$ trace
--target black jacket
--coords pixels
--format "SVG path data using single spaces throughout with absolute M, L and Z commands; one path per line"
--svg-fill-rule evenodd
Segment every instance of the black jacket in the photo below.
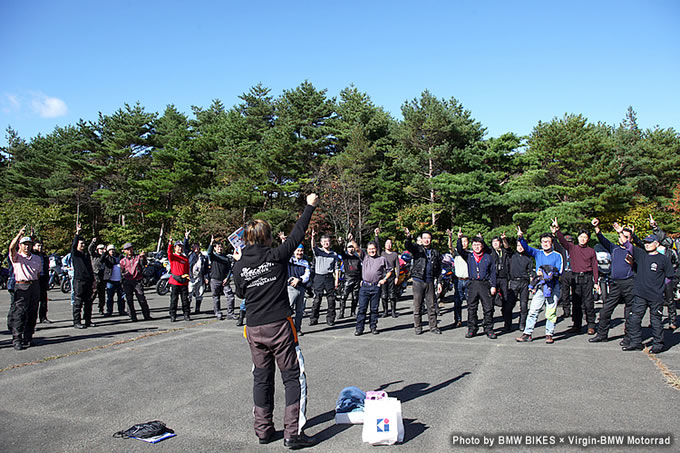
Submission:
M 276 248 L 258 244 L 246 246 L 243 250 L 241 259 L 236 261 L 233 267 L 233 275 L 237 297 L 245 299 L 247 326 L 257 326 L 284 320 L 292 314 L 287 290 L 288 270 L 288 262 L 298 245 L 303 239 L 314 209 L 315 208 L 308 204 L 285 242 Z
M 496 274 L 497 278 L 509 278 L 510 264 L 510 257 L 511 255 L 510 250 L 502 247 L 500 253 L 493 249 L 491 253 L 494 259 L 494 263 L 496 267 Z
M 412 263 L 411 276 L 414 278 L 425 281 L 425 270 L 427 257 L 425 248 L 412 242 L 411 238 L 407 238 L 405 242 L 405 248 L 411 253 L 413 258 Z M 431 254 L 431 262 L 432 266 L 433 282 L 438 282 L 441 275 L 441 254 L 435 249 L 430 246 Z
M 77 249 L 77 244 L 81 239 L 79 235 L 75 235 L 71 250 L 71 258 L 74 271 L 74 280 L 93 281 L 94 279 L 94 274 L 90 257 L 87 252 L 79 252 Z
M 222 281 L 227 278 L 231 270 L 231 261 L 228 256 L 220 254 L 215 254 L 213 245 L 211 244 L 208 249 L 208 256 L 211 263 L 210 278 L 213 279 Z

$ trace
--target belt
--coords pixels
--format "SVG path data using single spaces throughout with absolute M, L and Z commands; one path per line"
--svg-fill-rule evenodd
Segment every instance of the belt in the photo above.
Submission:
M 17 284 L 31 284 L 37 281 L 37 280 L 18 280 L 14 282 Z
M 593 274 L 594 273 L 590 271 L 586 272 L 573 272 L 572 270 L 572 275 L 574 275 L 578 277 L 583 276 L 592 276 Z
M 458 280 L 465 280 L 463 281 L 469 280 L 469 276 L 468 278 L 458 277 L 457 276 Z
M 362 281 L 361 284 L 361 286 L 370 286 L 372 287 L 379 286 L 379 282 L 372 283 L 370 282 Z

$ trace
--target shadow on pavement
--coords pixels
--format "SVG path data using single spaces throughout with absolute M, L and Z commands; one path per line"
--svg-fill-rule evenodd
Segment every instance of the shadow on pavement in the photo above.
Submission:
M 466 371 L 455 377 L 442 382 L 442 383 L 432 386 L 428 383 L 421 382 L 407 385 L 401 389 L 389 392 L 389 396 L 398 398 L 403 403 L 430 394 L 446 387 L 471 373 Z M 378 391 L 387 389 L 389 386 L 402 381 L 398 381 L 394 382 L 388 383 L 382 385 L 377 389 Z

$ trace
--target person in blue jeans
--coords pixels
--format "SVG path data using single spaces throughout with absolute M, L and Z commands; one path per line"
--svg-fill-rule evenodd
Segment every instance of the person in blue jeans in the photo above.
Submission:
M 546 265 L 554 267 L 555 271 L 548 280 L 552 281 L 552 285 L 550 294 L 545 293 L 543 288 L 538 289 L 534 294 L 530 303 L 529 312 L 525 328 L 522 335 L 515 340 L 518 342 L 531 342 L 534 328 L 537 321 L 538 315 L 545 305 L 546 313 L 545 338 L 546 344 L 554 344 L 553 335 L 557 320 L 557 306 L 559 290 L 559 276 L 563 270 L 563 260 L 561 255 L 553 249 L 553 241 L 551 233 L 543 233 L 540 238 L 541 250 L 528 246 L 520 227 L 518 227 L 518 240 L 529 255 L 535 259 L 535 270 L 537 275 L 545 280 L 548 276 L 544 274 L 543 270 Z
M 370 320 L 369 322 L 371 333 L 375 335 L 379 333 L 377 329 L 379 304 L 380 300 L 381 288 L 388 280 L 392 276 L 393 272 L 386 258 L 380 255 L 380 251 L 378 235 L 380 230 L 376 227 L 375 232 L 376 240 L 369 242 L 366 251 L 361 250 L 360 256 L 362 260 L 362 279 L 359 294 L 359 305 L 357 315 L 357 320 L 355 332 L 355 336 L 359 336 L 363 334 L 365 324 L 367 308 L 370 306 Z M 359 248 L 355 244 L 355 249 Z

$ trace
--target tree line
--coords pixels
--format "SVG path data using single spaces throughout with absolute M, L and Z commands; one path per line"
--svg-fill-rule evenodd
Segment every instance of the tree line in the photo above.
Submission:
M 189 116 L 170 104 L 162 113 L 148 112 L 141 104 L 125 105 L 112 114 L 54 129 L 52 133 L 25 139 L 9 126 L 7 133 L 8 146 L 0 149 L 0 184 L 4 201 L 0 207 L 0 238 L 6 245 L 20 227 L 30 223 L 51 250 L 66 251 L 77 222 L 105 242 L 119 245 L 129 241 L 146 250 L 155 250 L 169 234 L 179 238 L 187 228 L 205 245 L 212 234 L 226 236 L 250 218 L 268 219 L 276 231 L 288 231 L 304 204 L 303 194 L 316 191 L 322 201 L 311 225 L 318 231 L 366 239 L 377 226 L 401 243 L 404 225 L 412 230 L 428 229 L 445 244 L 445 230 L 462 226 L 466 232 L 493 235 L 514 231 L 519 224 L 531 240 L 547 229 L 551 218 L 558 217 L 566 232 L 587 226 L 594 215 L 604 223 L 619 221 L 648 231 L 646 219 L 650 213 L 671 233 L 680 228 L 680 135 L 672 128 L 639 129 L 634 109 L 629 108 L 619 126 L 591 122 L 581 114 L 568 114 L 537 124 L 526 138 L 511 132 L 487 139 L 485 127 L 456 99 L 440 99 L 428 91 L 401 106 L 402 119 L 396 119 L 354 86 L 344 88 L 336 99 L 306 81 L 276 97 L 260 83 L 239 96 L 239 102 L 229 109 L 218 99 L 207 108 L 194 106 Z

